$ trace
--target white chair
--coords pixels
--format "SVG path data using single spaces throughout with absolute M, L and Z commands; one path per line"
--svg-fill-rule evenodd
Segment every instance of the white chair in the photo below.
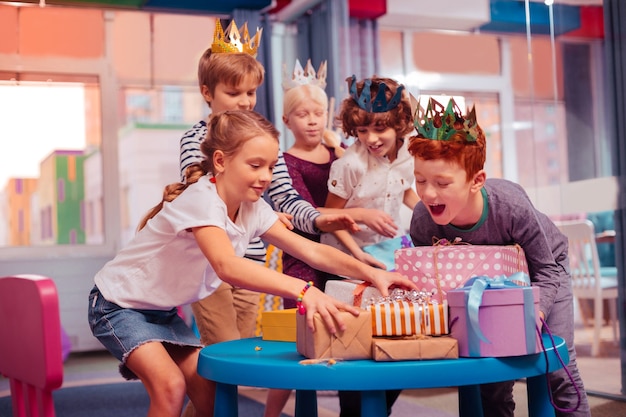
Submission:
M 592 351 L 592 356 L 598 356 L 600 348 L 600 334 L 604 318 L 603 310 L 604 300 L 608 300 L 610 319 L 615 343 L 617 343 L 617 314 L 616 300 L 618 295 L 617 288 L 617 269 L 613 267 L 601 267 L 596 244 L 596 239 L 593 222 L 585 219 L 572 221 L 554 222 L 562 233 L 568 237 L 569 243 L 569 256 L 570 268 L 574 296 L 579 299 L 592 299 L 594 306 Z

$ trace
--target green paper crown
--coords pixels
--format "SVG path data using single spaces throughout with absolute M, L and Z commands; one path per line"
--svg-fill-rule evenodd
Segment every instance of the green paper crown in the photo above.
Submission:
M 398 106 L 402 98 L 403 85 L 399 85 L 394 96 L 387 102 L 386 93 L 389 87 L 384 82 L 380 82 L 376 96 L 372 100 L 371 93 L 371 89 L 372 79 L 365 79 L 360 97 L 357 92 L 357 85 L 356 76 L 353 75 L 346 79 L 349 89 L 349 93 L 353 99 L 361 109 L 369 113 L 383 113 L 391 110 Z
M 453 135 L 459 132 L 465 132 L 465 140 L 469 142 L 475 142 L 478 135 L 478 125 L 476 119 L 475 109 L 474 105 L 467 115 L 463 116 L 460 109 L 452 97 L 445 108 L 433 98 L 429 98 L 426 109 L 420 106 L 418 101 L 411 97 L 411 101 L 414 108 L 414 125 L 419 135 L 427 139 L 449 141 Z

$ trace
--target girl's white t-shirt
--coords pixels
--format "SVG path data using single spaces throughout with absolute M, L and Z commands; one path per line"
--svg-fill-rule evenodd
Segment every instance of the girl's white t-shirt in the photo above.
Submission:
M 414 181 L 414 160 L 408 151 L 406 139 L 399 148 L 397 157 L 392 163 L 385 157 L 372 156 L 361 142 L 357 140 L 347 149 L 342 157 L 334 161 L 331 167 L 328 183 L 328 191 L 346 200 L 345 208 L 367 208 L 381 210 L 391 216 L 399 228 L 396 236 L 404 235 L 408 232 L 402 227 L 402 220 L 400 214 L 405 191 L 411 187 Z M 360 247 L 375 244 L 387 238 L 370 229 L 364 224 L 359 224 L 361 231 L 352 234 L 355 241 Z M 345 248 L 332 233 L 323 233 L 320 241 L 346 252 Z
M 236 222 L 232 222 L 227 215 L 226 205 L 217 193 L 215 185 L 210 182 L 208 176 L 204 176 L 196 183 L 192 184 L 172 202 L 165 202 L 161 211 L 147 223 L 118 255 L 104 266 L 95 276 L 95 283 L 105 298 L 125 308 L 166 310 L 197 301 L 209 295 L 220 285 L 221 281 L 199 248 L 190 228 L 205 226 L 217 226 L 226 232 L 237 256 L 243 256 L 251 239 L 264 233 L 279 219 L 272 208 L 262 198 L 255 202 L 241 203 Z

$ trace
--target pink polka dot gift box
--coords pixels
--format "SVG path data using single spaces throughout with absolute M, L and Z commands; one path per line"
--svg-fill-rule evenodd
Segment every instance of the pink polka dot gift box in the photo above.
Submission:
M 475 276 L 487 276 L 510 275 L 516 272 L 528 272 L 527 262 L 522 248 L 518 245 L 502 246 L 488 245 L 455 244 L 443 245 L 438 244 L 433 246 L 421 246 L 396 250 L 394 255 L 396 270 L 416 283 L 420 291 L 432 292 L 434 300 L 444 301 L 447 297 L 447 292 L 462 287 L 466 281 Z

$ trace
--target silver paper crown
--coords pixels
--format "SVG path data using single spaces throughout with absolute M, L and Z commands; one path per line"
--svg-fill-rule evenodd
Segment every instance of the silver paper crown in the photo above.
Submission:
M 294 69 L 292 74 L 289 74 L 284 64 L 283 69 L 283 79 L 282 86 L 284 91 L 286 91 L 297 86 L 310 84 L 311 85 L 316 85 L 323 89 L 326 87 L 327 67 L 327 61 L 323 61 L 320 65 L 317 74 L 312 64 L 309 58 L 304 68 L 302 66 L 299 60 L 296 58 Z

